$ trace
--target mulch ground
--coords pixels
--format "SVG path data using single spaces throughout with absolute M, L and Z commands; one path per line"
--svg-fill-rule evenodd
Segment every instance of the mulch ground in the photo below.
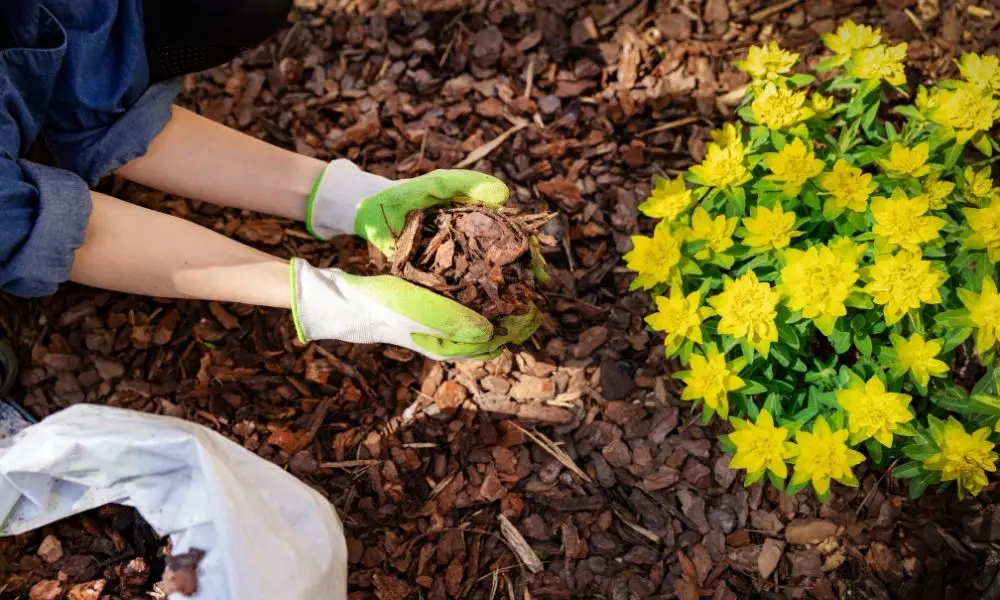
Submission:
M 391 1 L 299 2 L 299 9 L 283 34 L 226 67 L 188 78 L 183 103 L 210 117 L 284 146 L 325 159 L 347 156 L 371 171 L 398 178 L 461 164 L 500 176 L 512 187 L 512 203 L 526 213 L 559 212 L 541 231 L 556 242 L 545 254 L 553 274 L 543 327 L 527 347 L 486 363 L 433 363 L 399 349 L 330 343 L 299 345 L 287 312 L 238 305 L 139 298 L 65 285 L 55 297 L 31 302 L 1 297 L 0 329 L 19 346 L 26 368 L 22 382 L 24 403 L 39 418 L 78 402 L 92 402 L 181 417 L 209 426 L 313 485 L 339 509 L 349 537 L 351 599 L 493 599 L 900 598 L 1000 598 L 997 488 L 965 503 L 934 493 L 913 504 L 894 480 L 861 470 L 859 489 L 837 488 L 829 504 L 743 484 L 714 444 L 717 426 L 701 427 L 671 379 L 660 340 L 643 329 L 650 299 L 626 291 L 631 277 L 620 264 L 631 235 L 650 226 L 636 214 L 655 174 L 675 174 L 702 157 L 708 131 L 730 116 L 746 78 L 731 65 L 751 44 L 774 38 L 812 60 L 822 51 L 818 37 L 846 17 L 881 26 L 890 39 L 910 42 L 912 83 L 950 73 L 961 50 L 996 54 L 1000 45 L 1000 3 L 923 0 L 770 2 L 649 0 L 611 2 L 418 0 L 416 8 Z M 373 273 L 372 253 L 355 238 L 314 243 L 298 224 L 210 206 L 111 181 L 108 190 L 149 207 L 182 216 L 281 256 L 303 256 L 320 265 Z

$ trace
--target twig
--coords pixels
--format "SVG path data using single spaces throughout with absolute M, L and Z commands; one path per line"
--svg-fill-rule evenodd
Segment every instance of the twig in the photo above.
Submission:
M 533 82 L 535 74 L 535 69 L 534 60 L 530 59 L 527 65 L 525 79 L 526 77 L 526 86 L 522 97 L 526 100 L 530 98 L 533 87 Z
M 336 356 L 330 351 L 319 345 L 315 345 L 316 351 L 325 357 L 329 362 L 333 368 L 346 377 L 357 380 L 363 391 L 371 397 L 377 397 L 374 391 L 369 385 L 364 376 L 354 367 L 346 363 Z
M 549 453 L 568 469 L 587 483 L 593 483 L 593 481 L 572 459 L 567 453 L 546 437 L 543 434 L 529 431 L 516 423 L 511 424 L 523 433 L 543 449 Z
M 866 495 L 856 511 L 855 519 L 857 519 L 865 505 L 874 495 L 874 493 L 878 490 L 879 486 L 888 474 L 891 473 L 898 462 L 898 459 L 893 461 L 881 476 L 876 483 Z
M 786 1 L 762 9 L 752 13 L 750 17 L 752 21 L 759 22 L 764 20 L 773 15 L 783 11 L 802 2 L 802 0 L 784 0 Z
M 361 467 L 366 467 L 375 466 L 381 464 L 383 460 L 375 459 L 361 459 L 357 460 L 354 460 L 320 463 L 320 468 L 329 469 L 351 469 Z
M 540 572 L 543 568 L 543 564 L 535 552 L 527 542 L 523 536 L 511 522 L 502 513 L 499 518 L 501 532 L 511 549 L 521 562 L 531 573 L 536 574 Z
M 612 511 L 624 524 L 638 534 L 655 544 L 660 544 L 661 542 L 659 537 L 649 530 L 633 522 L 625 517 L 624 513 L 612 505 Z
M 695 123 L 701 120 L 701 117 L 697 116 L 691 116 L 658 125 L 650 129 L 641 132 L 635 136 L 641 138 L 648 135 L 681 127 Z
M 479 160 L 485 157 L 505 142 L 508 138 L 529 125 L 529 121 L 523 120 L 507 130 L 496 138 L 472 151 L 468 156 L 452 168 L 460 169 L 473 164 Z
M 314 440 L 327 416 L 333 401 L 336 395 L 328 395 L 320 404 L 317 408 L 310 428 L 306 435 L 302 437 L 296 447 L 296 452 L 300 451 L 307 447 Z

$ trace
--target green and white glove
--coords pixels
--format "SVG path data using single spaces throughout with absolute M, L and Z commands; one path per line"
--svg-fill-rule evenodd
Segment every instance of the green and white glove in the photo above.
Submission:
M 338 234 L 356 234 L 368 240 L 387 256 L 391 256 L 395 247 L 395 239 L 402 230 L 408 213 L 413 210 L 454 203 L 499 208 L 506 203 L 509 193 L 507 186 L 497 178 L 483 173 L 466 170 L 438 170 L 412 179 L 392 180 L 360 170 L 353 162 L 339 158 L 329 164 L 314 186 L 307 205 L 306 227 L 314 237 L 326 240 Z
M 536 309 L 526 314 L 507 317 L 500 323 L 506 332 L 495 336 L 492 324 L 483 316 L 445 297 L 393 276 L 354 276 L 337 269 L 317 269 L 301 258 L 290 261 L 293 317 L 298 335 L 303 342 L 322 339 L 335 339 L 355 343 L 386 343 L 408 348 L 431 358 L 487 360 L 498 356 L 506 343 L 520 344 L 528 340 L 540 324 L 540 315 Z

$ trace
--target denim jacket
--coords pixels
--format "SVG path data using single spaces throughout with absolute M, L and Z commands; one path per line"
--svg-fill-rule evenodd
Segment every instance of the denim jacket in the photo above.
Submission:
M 180 87 L 175 81 L 150 85 L 143 35 L 142 0 L 0 0 L 0 289 L 26 297 L 52 294 L 59 283 L 68 279 L 75 250 L 82 245 L 91 207 L 88 185 L 95 185 L 99 178 L 145 152 L 149 144 L 169 119 L 172 101 Z M 21 158 L 37 137 L 42 135 L 62 168 L 49 167 Z

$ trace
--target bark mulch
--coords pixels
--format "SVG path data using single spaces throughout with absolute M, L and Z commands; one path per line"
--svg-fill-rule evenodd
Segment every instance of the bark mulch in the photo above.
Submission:
M 931 494 L 914 504 L 891 478 L 860 470 L 860 489 L 837 488 L 828 505 L 755 486 L 746 489 L 715 445 L 716 426 L 702 427 L 679 395 L 659 339 L 644 330 L 649 298 L 627 291 L 630 276 L 620 262 L 631 235 L 650 226 L 636 214 L 655 174 L 676 174 L 704 156 L 707 132 L 731 115 L 746 79 L 731 64 L 751 44 L 775 38 L 812 61 L 822 52 L 818 37 L 846 17 L 881 26 L 891 39 L 910 42 L 912 83 L 952 72 L 960 51 L 998 52 L 1000 3 L 929 0 L 754 2 L 743 0 L 624 0 L 619 2 L 442 0 L 329 2 L 298 0 L 299 9 L 283 34 L 226 67 L 188 78 L 183 102 L 199 112 L 279 145 L 325 159 L 348 157 L 370 170 L 397 179 L 460 164 L 497 175 L 511 185 L 513 206 L 525 214 L 558 213 L 539 228 L 549 272 L 543 326 L 525 347 L 486 363 L 433 363 L 398 348 L 296 343 L 288 313 L 238 305 L 139 298 L 67 285 L 53 298 L 30 302 L 1 297 L 0 328 L 22 349 L 24 402 L 39 418 L 77 402 L 92 402 L 170 415 L 204 423 L 315 486 L 337 506 L 349 535 L 351 599 L 532 599 L 934 598 L 998 598 L 1000 519 L 995 485 L 976 501 Z M 355 238 L 318 244 L 293 222 L 211 206 L 111 181 L 108 190 L 143 205 L 187 218 L 281 256 L 301 255 L 320 265 L 373 273 L 384 266 Z M 9 557 L 0 574 L 13 572 Z

